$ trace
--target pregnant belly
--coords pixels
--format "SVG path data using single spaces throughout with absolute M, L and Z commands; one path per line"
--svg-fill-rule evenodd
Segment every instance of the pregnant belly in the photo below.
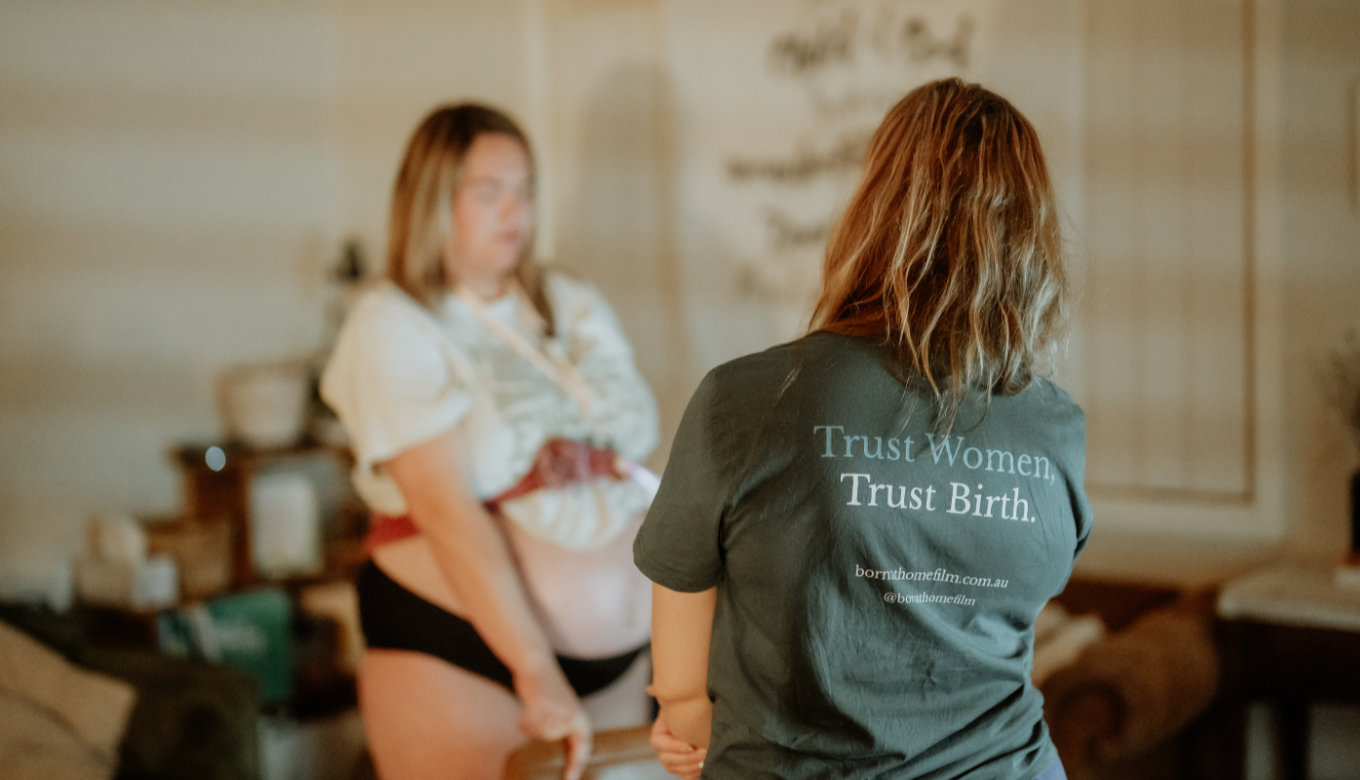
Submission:
M 583 657 L 614 655 L 634 648 L 648 641 L 650 630 L 651 583 L 635 568 L 632 559 L 632 543 L 638 527 L 634 526 L 603 546 L 588 550 L 566 550 L 528 535 L 507 522 L 506 528 L 530 596 L 543 615 L 546 629 L 559 653 Z
M 567 550 L 529 536 L 510 523 L 501 525 L 516 561 L 523 587 L 557 653 L 584 658 L 612 656 L 628 651 L 648 641 L 650 629 L 650 582 L 633 566 L 631 548 L 637 525 L 600 547 L 588 550 Z M 374 560 L 387 574 L 410 590 L 456 615 L 467 617 L 465 607 L 440 570 L 429 542 L 421 535 L 382 546 L 374 552 Z

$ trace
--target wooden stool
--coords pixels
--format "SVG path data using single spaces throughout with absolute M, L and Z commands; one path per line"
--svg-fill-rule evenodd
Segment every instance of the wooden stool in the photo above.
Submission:
M 649 743 L 650 724 L 602 731 L 595 733 L 592 754 L 584 776 L 585 780 L 659 780 L 673 777 L 663 769 Z M 564 749 L 560 742 L 530 742 L 512 753 L 506 764 L 504 780 L 559 780 L 564 762 Z

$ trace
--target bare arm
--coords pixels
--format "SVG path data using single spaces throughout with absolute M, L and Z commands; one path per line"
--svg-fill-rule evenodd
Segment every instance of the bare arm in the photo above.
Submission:
M 712 588 L 694 594 L 675 591 L 653 583 L 653 655 L 654 677 L 652 690 L 661 707 L 661 716 L 672 735 L 696 747 L 705 748 L 709 742 L 711 722 L 711 703 L 707 694 L 708 659 L 717 589 Z
M 579 701 L 565 680 L 550 643 L 530 603 L 508 545 L 494 518 L 487 512 L 468 485 L 456 433 L 452 431 L 397 454 L 386 465 L 406 498 L 412 520 L 430 542 L 439 566 L 467 611 L 465 615 L 498 658 L 511 670 L 516 693 L 525 707 L 520 727 L 530 736 L 542 739 L 568 738 L 568 767 L 583 766 L 590 749 L 590 729 Z

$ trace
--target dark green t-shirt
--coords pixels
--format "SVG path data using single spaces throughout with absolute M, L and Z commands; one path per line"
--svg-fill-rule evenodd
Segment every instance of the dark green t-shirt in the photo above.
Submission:
M 706 375 L 684 414 L 657 497 L 634 545 L 636 564 L 652 581 L 685 593 L 718 587 L 709 668 L 713 729 L 704 778 L 959 778 L 1009 780 L 1034 777 L 1057 759 L 1042 718 L 1042 698 L 1031 682 L 1034 619 L 1045 602 L 1062 589 L 1089 531 L 1092 516 L 1083 490 L 1084 414 L 1062 389 L 1038 379 L 1019 395 L 994 397 L 980 425 L 981 402 L 965 405 L 948 436 L 934 435 L 930 401 L 910 391 L 887 369 L 887 353 L 874 342 L 821 332 L 720 366 Z

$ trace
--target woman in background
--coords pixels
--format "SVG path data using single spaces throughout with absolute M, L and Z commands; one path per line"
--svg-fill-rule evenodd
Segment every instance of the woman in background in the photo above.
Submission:
M 630 560 L 631 542 L 651 496 L 645 488 L 621 476 L 615 454 L 641 460 L 656 445 L 656 406 L 614 316 L 594 286 L 538 266 L 530 256 L 535 224 L 534 169 L 527 137 L 507 115 L 485 106 L 465 104 L 437 109 L 418 126 L 406 149 L 392 195 L 385 277 L 361 295 L 344 324 L 322 380 L 322 396 L 335 409 L 352 442 L 356 487 L 373 512 L 370 555 L 356 582 L 367 649 L 358 675 L 359 699 L 369 745 L 379 775 L 399 780 L 500 777 L 506 756 L 526 738 L 567 741 L 567 777 L 578 776 L 590 751 L 592 725 L 581 702 L 595 705 L 618 725 L 645 722 L 649 593 Z M 609 512 L 581 512 L 571 497 L 606 500 Z
M 1041 697 L 1031 681 L 1034 621 L 1043 604 L 1063 588 L 1092 523 L 1084 485 L 1084 415 L 1064 391 L 1036 374 L 1058 341 L 1067 291 L 1057 210 L 1038 139 L 1030 123 L 1006 100 L 978 86 L 951 79 L 917 87 L 891 109 L 871 140 L 862 179 L 827 246 L 822 290 L 808 336 L 711 370 L 698 388 L 679 427 L 658 495 L 635 543 L 635 560 L 654 583 L 653 690 L 662 705 L 652 739 L 666 767 L 681 777 L 750 778 L 854 777 L 1007 780 L 1065 777 L 1043 720 Z

